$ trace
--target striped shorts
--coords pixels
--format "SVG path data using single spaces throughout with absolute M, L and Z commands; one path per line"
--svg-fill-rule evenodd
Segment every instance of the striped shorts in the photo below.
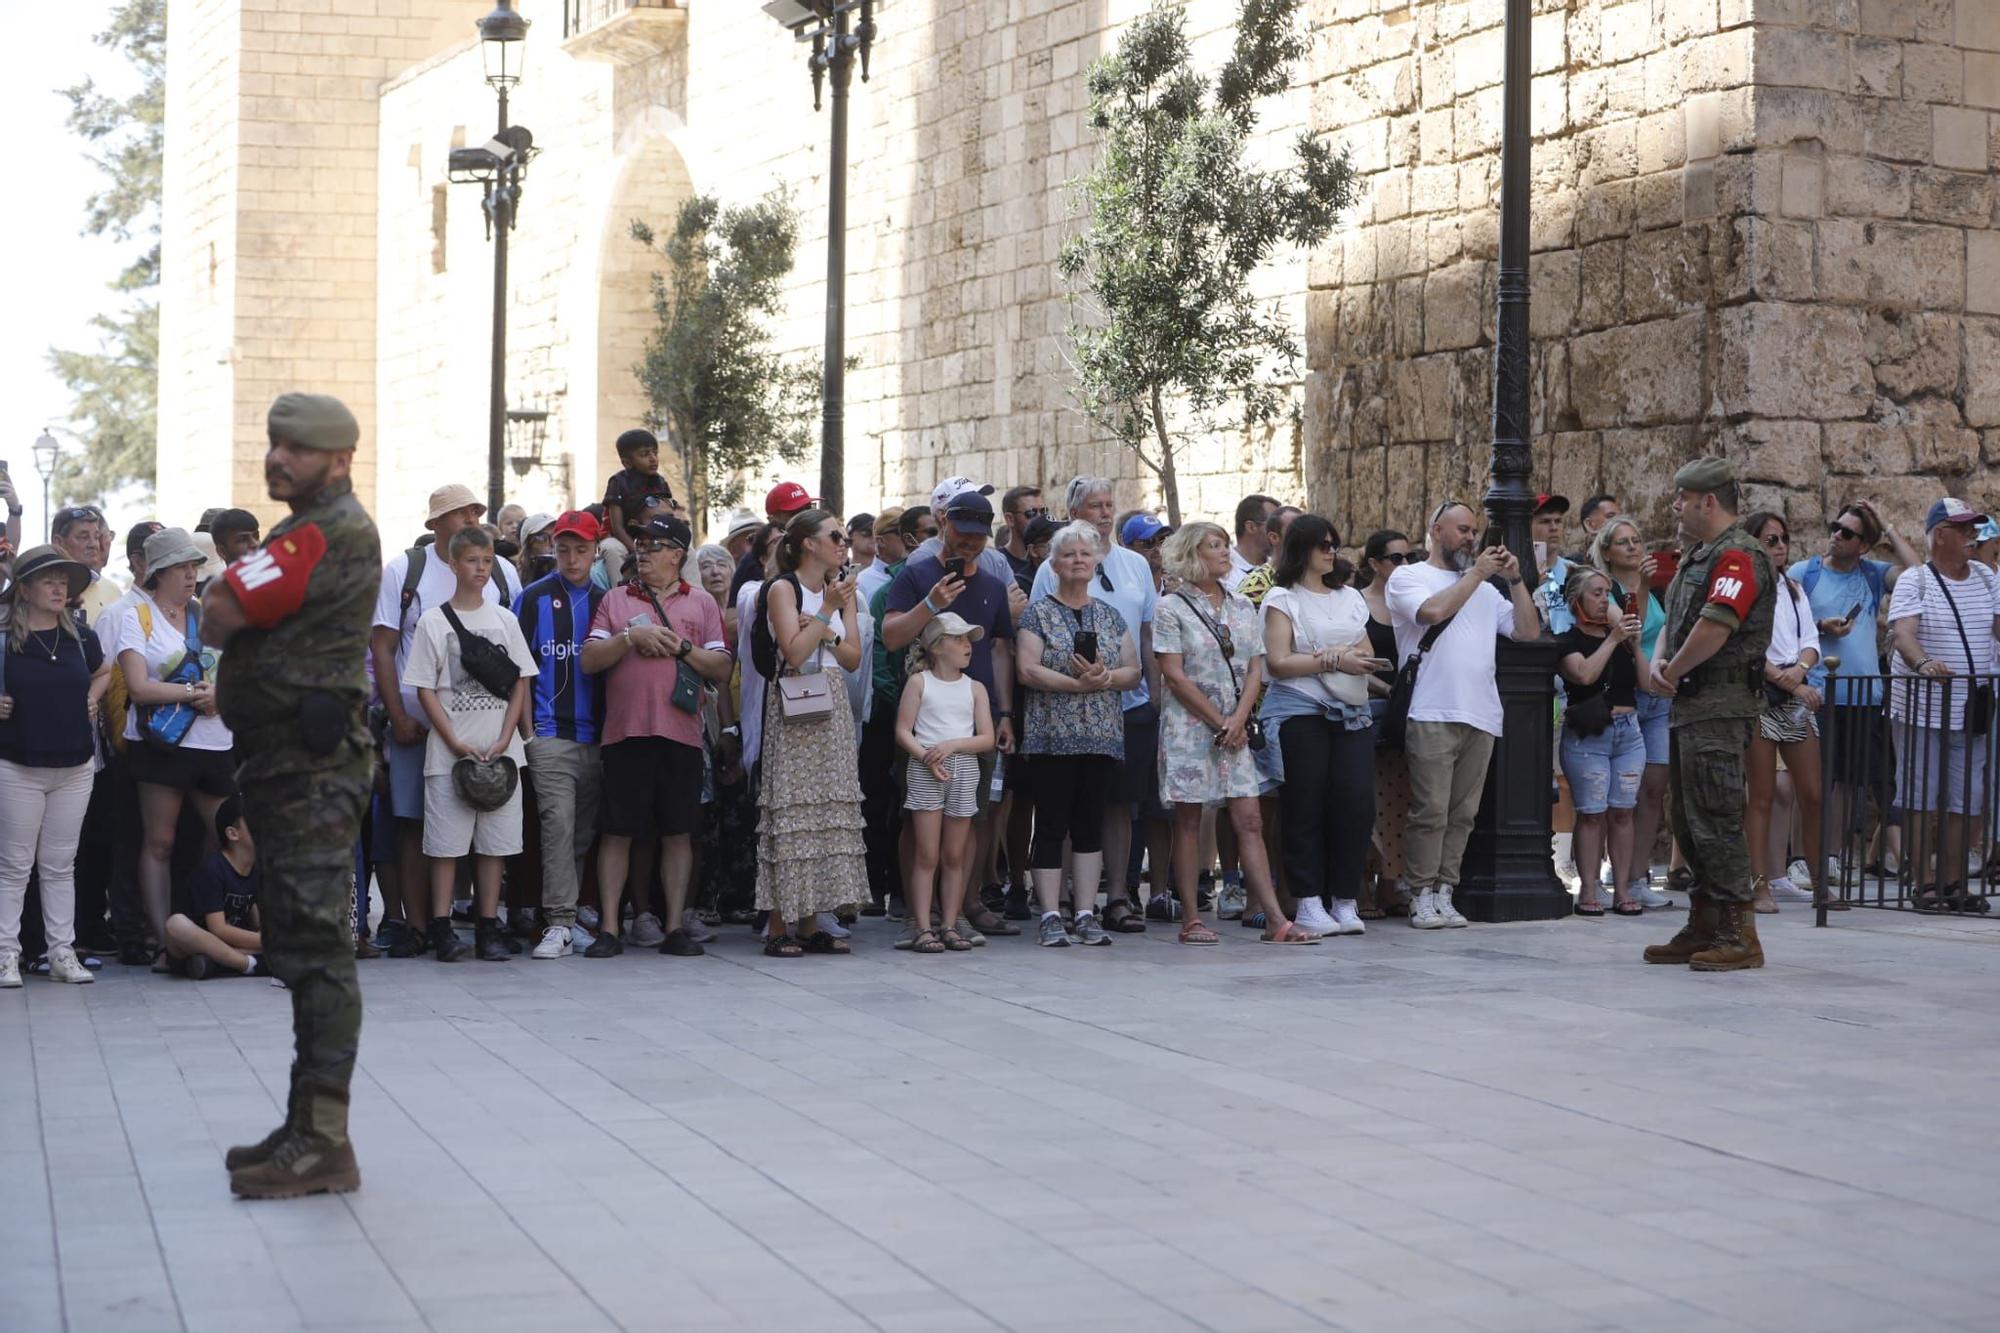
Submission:
M 1765 740 L 1780 744 L 1798 743 L 1819 736 L 1817 718 L 1802 701 L 1792 700 L 1783 705 L 1772 705 L 1767 701 L 1759 718 L 1760 735 Z
M 930 768 L 914 755 L 907 760 L 905 809 L 916 811 L 940 811 L 952 818 L 972 818 L 980 809 L 979 792 L 980 763 L 976 755 L 957 752 L 944 761 L 949 781 L 940 783 Z

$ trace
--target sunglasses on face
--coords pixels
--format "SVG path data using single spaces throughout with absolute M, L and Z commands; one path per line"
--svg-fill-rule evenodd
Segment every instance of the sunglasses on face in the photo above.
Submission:
M 1012 514 L 1021 517 L 1025 520 L 1032 521 L 1033 519 L 1046 516 L 1048 512 L 1045 507 L 1035 507 L 1008 511 Z
M 1836 522 L 1830 525 L 1830 535 L 1836 539 L 1855 540 L 1861 540 L 1861 533 L 1840 523 Z
M 1336 545 L 1331 539 L 1323 540 L 1317 544 L 1317 549 L 1324 553 L 1334 553 L 1337 549 Z M 1401 557 L 1395 558 L 1400 562 Z M 1389 557 L 1382 557 L 1386 559 Z
M 838 545 L 845 546 L 849 544 L 849 537 L 844 531 L 836 530 L 831 532 L 821 534 L 822 539 L 832 541 Z
M 1410 558 L 1409 553 L 1386 553 L 1374 558 L 1379 561 L 1398 565 L 1405 564 Z M 1330 543 L 1322 543 L 1321 549 L 1329 551 L 1334 550 L 1334 546 Z
M 1786 534 L 1776 533 L 1762 537 L 1762 543 L 1768 548 L 1774 549 L 1779 547 L 1788 545 L 1789 539 Z

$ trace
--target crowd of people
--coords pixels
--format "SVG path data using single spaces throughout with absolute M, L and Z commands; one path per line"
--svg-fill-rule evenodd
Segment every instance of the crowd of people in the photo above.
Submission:
M 950 476 L 921 503 L 841 517 L 787 481 L 704 545 L 661 474 L 655 437 L 629 430 L 603 502 L 565 513 L 487 512 L 466 485 L 433 493 L 421 535 L 382 567 L 368 649 L 376 777 L 353 866 L 356 957 L 603 959 L 637 946 L 697 957 L 725 926 L 753 929 L 772 958 L 848 954 L 857 915 L 898 919 L 897 949 L 934 956 L 1026 934 L 1042 947 L 1099 946 L 1154 928 L 1204 948 L 1233 920 L 1270 945 L 1311 946 L 1397 915 L 1417 929 L 1461 928 L 1465 855 L 1503 719 L 1497 641 L 1554 638 L 1563 834 L 1554 855 L 1573 876 L 1578 916 L 1640 915 L 1729 870 L 1700 849 L 1715 792 L 1683 792 L 1669 771 L 1704 668 L 1676 670 L 1676 647 L 1715 626 L 1746 647 L 1760 705 L 1713 773 L 1736 774 L 1753 910 L 1814 899 L 1837 909 L 1856 872 L 1903 877 L 1919 910 L 1985 910 L 1975 878 L 1993 829 L 1986 771 L 2000 605 L 2000 527 L 1956 498 L 1937 501 L 1913 544 L 1865 500 L 1841 507 L 1814 555 L 1776 512 L 1741 515 L 1735 480 L 1720 465 L 1678 478 L 1680 533 L 1648 532 L 1609 495 L 1537 500 L 1534 582 L 1467 503 L 1439 502 L 1415 534 L 1385 529 L 1352 541 L 1325 518 L 1261 494 L 1245 497 L 1225 525 L 1119 510 L 1111 479 L 1079 475 L 1056 496 Z M 211 509 L 190 530 L 147 521 L 123 535 L 126 585 L 106 574 L 117 538 L 96 506 L 57 511 L 49 544 L 6 553 L 0 688 L 0 988 L 31 971 L 83 983 L 105 959 L 201 979 L 259 972 L 258 852 L 289 834 L 246 822 L 235 738 L 217 703 L 225 637 L 203 634 L 203 591 L 234 561 L 255 588 L 259 521 L 244 509 Z M 1684 626 L 1670 635 L 1668 607 L 1684 558 L 1741 531 Z M 1863 862 L 1846 868 L 1816 855 L 1829 818 Z M 1706 673 L 1736 671 L 1727 648 Z

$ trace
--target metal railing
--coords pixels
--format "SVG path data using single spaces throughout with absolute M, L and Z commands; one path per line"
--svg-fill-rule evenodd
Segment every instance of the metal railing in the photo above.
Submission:
M 1835 672 L 1828 677 L 1821 714 L 1821 805 L 1819 863 L 1829 897 L 1860 907 L 1967 916 L 1985 915 L 2000 878 L 2000 864 L 1989 863 L 1996 838 L 1996 742 L 2000 742 L 2000 677 L 1845 676 Z M 1817 925 L 1828 924 L 1825 902 L 1816 911 Z
M 681 7 L 680 0 L 564 0 L 563 21 L 563 38 L 567 39 L 593 29 L 630 10 L 641 9 L 675 9 Z

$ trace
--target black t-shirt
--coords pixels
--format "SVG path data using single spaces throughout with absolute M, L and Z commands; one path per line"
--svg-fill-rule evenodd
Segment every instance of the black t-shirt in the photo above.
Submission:
M 90 680 L 104 660 L 98 637 L 88 627 L 80 630 L 81 643 L 62 627 L 29 634 L 21 649 L 6 652 L 4 692 L 15 701 L 11 718 L 0 722 L 0 758 L 27 768 L 71 768 L 90 761 L 94 751 L 87 702 Z
M 1565 678 L 1564 687 L 1568 705 L 1573 706 L 1606 692 L 1613 708 L 1636 707 L 1637 666 L 1629 645 L 1621 645 L 1614 653 L 1596 682 L 1589 685 L 1579 685 Z M 1578 625 L 1558 637 L 1559 659 L 1575 653 L 1587 659 L 1596 653 L 1604 643 L 1603 636 L 1591 635 Z
M 669 483 L 661 473 L 643 473 L 627 467 L 614 474 L 609 480 L 603 502 L 608 510 L 614 504 L 621 508 L 624 521 L 629 524 L 642 521 L 647 507 L 643 501 L 648 497 L 672 498 Z M 627 538 L 624 532 L 611 534 L 622 542 Z
M 227 858 L 219 851 L 206 856 L 189 881 L 188 894 L 192 918 L 206 928 L 210 913 L 221 912 L 227 924 L 240 929 L 256 930 L 252 912 L 258 896 L 260 876 L 255 865 L 247 875 L 239 875 Z

